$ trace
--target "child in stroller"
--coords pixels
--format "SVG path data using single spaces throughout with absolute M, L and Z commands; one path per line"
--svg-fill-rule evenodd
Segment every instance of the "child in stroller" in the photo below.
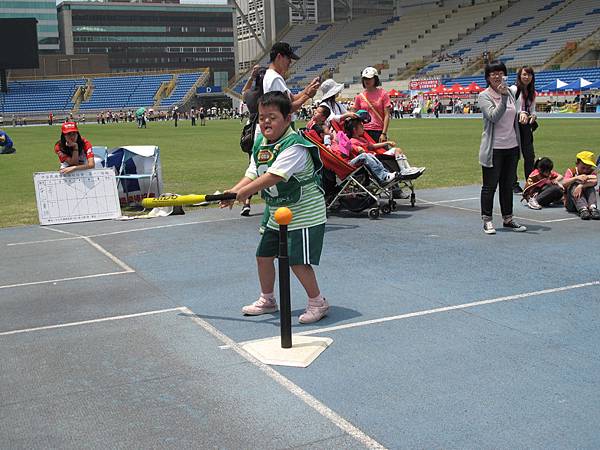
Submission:
M 347 162 L 354 167 L 359 167 L 363 165 L 367 166 L 376 179 L 379 185 L 383 187 L 397 183 L 401 176 L 399 172 L 389 172 L 375 156 L 362 150 L 351 151 L 348 155 L 340 148 L 335 131 L 330 128 L 324 123 L 322 124 L 314 123 L 311 127 L 313 131 L 317 133 L 323 144 L 337 156 L 344 159 L 352 158 Z
M 364 129 L 364 123 L 370 122 L 370 116 L 368 112 L 363 110 L 358 110 L 356 118 L 348 118 L 344 120 L 344 131 L 350 140 L 353 151 L 356 153 L 370 152 L 376 154 L 384 163 L 388 169 L 397 170 L 404 179 L 416 179 L 425 172 L 425 167 L 411 167 L 408 162 L 403 150 L 393 141 L 387 141 L 379 143 L 375 143 L 369 140 Z
M 327 206 L 330 211 L 341 209 L 346 209 L 353 212 L 361 212 L 368 208 L 369 217 L 373 219 L 379 217 L 380 213 L 388 214 L 395 209 L 396 203 L 392 198 L 392 188 L 399 185 L 399 174 L 395 172 L 390 174 L 372 154 L 366 153 L 361 153 L 363 161 L 357 166 L 350 164 L 350 152 L 345 144 L 348 139 L 343 132 L 337 133 L 328 126 L 326 120 L 328 112 L 321 111 L 322 104 L 317 110 L 303 133 L 306 138 L 318 146 L 324 166 L 322 179 Z M 345 139 L 343 146 L 338 143 L 338 137 Z M 354 113 L 349 114 L 355 118 Z

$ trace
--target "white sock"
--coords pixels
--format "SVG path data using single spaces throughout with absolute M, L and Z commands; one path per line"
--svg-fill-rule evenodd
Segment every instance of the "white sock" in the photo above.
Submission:
M 309 305 L 322 306 L 323 306 L 324 302 L 324 300 L 321 294 L 320 293 L 317 297 L 311 298 L 308 299 Z
M 260 296 L 265 299 L 270 301 L 274 301 L 274 293 L 263 293 L 261 292 Z

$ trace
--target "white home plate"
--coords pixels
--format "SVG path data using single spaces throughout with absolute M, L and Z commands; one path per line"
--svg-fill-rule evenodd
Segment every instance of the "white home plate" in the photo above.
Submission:
M 298 367 L 307 367 L 333 342 L 333 339 L 320 337 L 308 336 L 300 336 L 292 335 L 292 348 L 287 349 L 281 348 L 281 339 L 279 336 L 271 338 L 248 342 L 240 345 L 242 348 L 264 364 Z

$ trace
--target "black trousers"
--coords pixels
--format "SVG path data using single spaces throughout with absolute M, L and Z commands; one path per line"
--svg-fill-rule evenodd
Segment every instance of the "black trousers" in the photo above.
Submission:
M 524 164 L 524 179 L 526 180 L 534 169 L 535 156 L 533 140 L 533 133 L 530 124 L 519 124 L 520 135 L 521 145 L 521 151 L 523 156 Z M 514 186 L 518 186 L 518 178 L 515 172 Z
M 561 188 L 554 184 L 550 184 L 543 187 L 537 195 L 536 199 L 540 206 L 546 207 L 552 204 L 561 200 L 563 196 L 563 192 Z
M 493 149 L 493 168 L 482 167 L 483 181 L 481 192 L 481 212 L 483 220 L 492 220 L 494 196 L 497 186 L 499 186 L 499 197 L 502 216 L 505 218 L 512 216 L 513 210 L 513 185 L 516 175 L 518 161 L 520 156 L 518 146 L 510 149 Z

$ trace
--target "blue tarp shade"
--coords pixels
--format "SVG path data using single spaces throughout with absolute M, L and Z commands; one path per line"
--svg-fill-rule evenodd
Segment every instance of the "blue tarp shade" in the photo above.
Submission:
M 539 92 L 543 92 L 556 91 L 568 84 L 561 80 L 557 78 L 557 79 L 550 82 L 538 89 Z
M 597 81 L 587 86 L 582 88 L 582 90 L 592 90 L 597 89 L 595 90 L 600 90 L 600 80 Z
M 588 85 L 591 83 L 588 81 L 581 77 L 576 80 L 560 88 L 557 89 L 560 91 L 577 91 L 581 90 L 584 86 L 584 85 Z

